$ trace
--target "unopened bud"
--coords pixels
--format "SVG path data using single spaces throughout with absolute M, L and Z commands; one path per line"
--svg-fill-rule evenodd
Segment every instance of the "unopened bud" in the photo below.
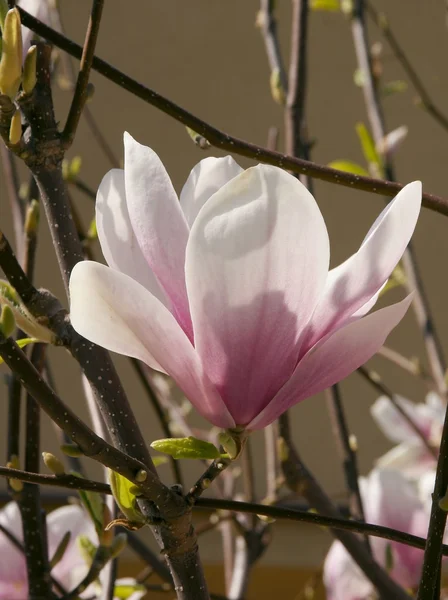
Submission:
M 10 337 L 14 331 L 15 327 L 15 319 L 14 314 L 11 308 L 7 305 L 3 305 L 1 313 L 0 322 L 0 329 L 3 334 L 6 338 Z
M 22 83 L 22 88 L 24 93 L 28 95 L 32 93 L 36 84 L 37 78 L 36 74 L 37 54 L 37 46 L 33 45 L 29 49 L 26 56 L 24 64 Z
M 21 139 L 22 134 L 22 130 L 21 113 L 17 110 L 12 117 L 10 124 L 9 137 L 9 141 L 11 145 L 15 145 L 19 143 Z
M 2 53 L 0 61 L 0 92 L 14 99 L 19 89 L 22 75 L 22 44 L 20 14 L 17 7 L 7 12 L 4 23 L 2 39 Z
M 63 464 L 56 456 L 51 453 L 47 452 L 42 452 L 43 461 L 49 470 L 53 472 L 56 476 L 60 476 L 65 474 L 65 469 Z
M 8 481 L 10 488 L 15 492 L 20 493 L 23 489 L 23 482 L 20 480 L 11 478 Z M 20 469 L 20 463 L 18 455 L 11 455 L 10 460 L 7 464 L 7 468 L 12 469 Z
M 3 32 L 6 15 L 8 11 L 8 5 L 7 0 L 0 0 L 0 30 Z
M 402 143 L 408 134 L 408 130 L 407 126 L 402 126 L 395 129 L 389 133 L 379 141 L 376 145 L 376 149 L 379 154 L 390 157 L 395 153 Z
M 111 557 L 114 558 L 118 556 L 125 548 L 127 544 L 127 535 L 123 532 L 116 535 L 113 541 L 110 549 Z
M 135 480 L 140 483 L 143 483 L 147 478 L 147 471 L 146 471 L 143 469 L 142 469 L 138 471 L 138 472 L 135 476 Z
M 81 449 L 77 445 L 73 444 L 62 444 L 60 447 L 61 451 L 68 456 L 75 458 L 77 458 L 83 456 L 83 453 Z
M 27 235 L 34 235 L 36 234 L 39 222 L 40 210 L 39 202 L 33 199 L 28 208 L 26 213 L 24 229 Z
M 356 435 L 352 434 L 350 434 L 349 437 L 349 446 L 351 451 L 356 453 L 358 450 L 358 443 Z
M 90 102 L 93 98 L 95 93 L 95 87 L 93 83 L 89 82 L 87 86 L 86 93 L 86 102 Z
M 286 101 L 286 93 L 281 80 L 281 75 L 279 69 L 274 69 L 271 73 L 270 80 L 270 84 L 271 94 L 275 102 L 283 106 L 285 105 Z

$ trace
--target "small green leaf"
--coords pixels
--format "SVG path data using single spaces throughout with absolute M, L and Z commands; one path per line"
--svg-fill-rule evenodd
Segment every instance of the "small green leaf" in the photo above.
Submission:
M 339 0 L 312 0 L 311 5 L 311 9 L 317 11 L 321 11 L 338 12 L 340 9 L 340 4 Z
M 116 585 L 114 591 L 114 597 L 120 600 L 128 600 L 134 593 L 139 592 L 145 593 L 146 589 L 144 585 L 138 584 L 137 582 L 134 584 L 124 584 Z
M 384 96 L 388 96 L 393 95 L 397 93 L 401 93 L 407 90 L 408 85 L 406 81 L 402 80 L 395 80 L 386 83 L 383 87 L 381 91 Z
M 80 535 L 76 540 L 80 553 L 87 565 L 91 565 L 95 556 L 97 548 L 86 535 Z
M 358 164 L 348 160 L 336 160 L 329 163 L 328 166 L 332 168 L 351 173 L 356 175 L 365 176 L 369 176 L 368 172 L 365 168 Z
M 169 459 L 166 457 L 161 456 L 159 457 L 152 457 L 152 460 L 155 467 L 162 466 L 160 465 L 167 464 Z
M 186 438 L 168 438 L 154 441 L 151 445 L 151 447 L 158 451 L 172 456 L 176 459 L 186 458 L 189 459 L 215 459 L 221 457 L 219 450 L 211 443 L 190 436 Z
M 356 124 L 356 131 L 360 142 L 365 159 L 369 166 L 374 168 L 381 177 L 383 168 L 381 159 L 376 149 L 374 141 L 370 133 L 364 123 L 360 122 Z
M 137 507 L 136 496 L 131 491 L 131 487 L 135 486 L 135 484 L 123 476 L 109 469 L 109 479 L 113 495 L 120 509 L 125 517 L 130 521 L 134 523 L 144 523 L 145 519 Z

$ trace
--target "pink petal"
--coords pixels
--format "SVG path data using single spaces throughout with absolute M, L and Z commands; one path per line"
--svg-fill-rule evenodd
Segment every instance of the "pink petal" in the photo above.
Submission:
M 376 423 L 387 438 L 396 443 L 414 439 L 421 442 L 420 438 L 407 421 L 397 409 L 387 396 L 381 396 L 371 407 L 370 412 Z M 430 409 L 424 404 L 416 404 L 403 397 L 396 395 L 396 401 L 402 409 L 412 420 L 418 427 L 425 437 L 429 440 L 431 434 L 433 419 Z
M 260 165 L 238 175 L 212 196 L 199 213 L 192 227 L 187 248 L 186 275 L 196 348 L 208 373 L 238 425 L 245 425 L 263 409 L 291 374 L 297 361 L 299 334 L 309 319 L 325 282 L 329 259 L 328 236 L 322 216 L 314 199 L 297 179 L 275 167 Z
M 342 543 L 336 540 L 332 544 L 324 563 L 323 580 L 327 593 L 326 600 L 366 600 L 374 591 L 373 586 L 360 569 L 346 550 Z
M 191 172 L 182 190 L 180 197 L 181 206 L 189 226 L 191 227 L 197 215 L 202 207 L 209 198 L 229 181 L 242 172 L 244 170 L 229 156 L 221 158 L 207 157 L 198 163 Z
M 322 391 L 346 377 L 372 357 L 384 343 L 389 333 L 399 322 L 403 317 L 413 298 L 410 294 L 406 299 L 398 303 L 380 310 L 348 325 L 327 336 L 315 345 L 300 361 L 292 376 L 261 414 L 250 423 L 248 428 L 252 430 L 263 428 L 280 416 L 286 410 L 300 401 Z
M 185 251 L 189 233 L 187 224 L 171 181 L 162 163 L 156 153 L 149 148 L 138 143 L 128 133 L 124 135 L 125 150 L 125 183 L 127 204 L 131 223 L 136 237 L 144 256 L 172 305 L 173 313 L 182 327 L 191 338 L 191 322 L 185 285 Z
M 0 533 L 0 600 L 24 600 L 27 596 L 27 573 L 24 555 L 17 549 L 1 531 Z M 4 527 L 19 541 L 23 540 L 22 522 L 19 509 L 15 502 L 8 502 L 0 512 L 0 523 Z M 20 585 L 24 586 L 20 591 Z
M 313 316 L 306 338 L 307 348 L 311 347 L 319 338 L 346 323 L 353 314 L 365 305 L 367 310 L 376 302 L 376 295 L 387 280 L 403 254 L 415 228 L 421 205 L 421 182 L 414 182 L 404 187 L 395 198 L 383 211 L 369 231 L 359 250 L 342 264 L 330 271 L 324 292 Z M 364 308 L 358 316 L 362 316 L 366 312 Z
M 70 281 L 71 317 L 73 326 L 78 332 L 89 340 L 115 352 L 140 359 L 151 367 L 169 373 L 182 389 L 187 397 L 203 416 L 217 426 L 227 428 L 235 425 L 219 395 L 203 371 L 196 351 L 172 314 L 149 292 L 137 282 L 124 274 L 94 262 L 85 261 L 77 264 L 73 270 Z
M 112 169 L 104 177 L 99 186 L 96 202 L 96 221 L 99 239 L 103 254 L 109 266 L 128 275 L 140 283 L 166 305 L 167 300 L 150 267 L 140 248 L 130 221 L 126 199 L 124 169 Z
M 422 504 L 418 496 L 416 488 L 399 472 L 374 468 L 369 477 L 361 480 L 361 488 L 366 520 L 375 524 L 393 528 L 402 531 L 419 535 L 426 534 L 425 525 L 422 520 L 426 518 L 426 528 L 428 521 L 428 516 L 424 517 Z M 386 551 L 387 545 L 391 544 L 394 560 L 391 574 L 396 582 L 407 588 L 412 588 L 419 582 L 423 560 L 423 551 L 412 547 L 378 538 L 371 537 L 371 544 L 374 555 L 381 564 L 385 564 Z
M 80 573 L 89 569 L 80 551 L 77 538 L 82 535 L 88 537 L 94 545 L 98 545 L 98 539 L 92 522 L 90 518 L 82 508 L 76 505 L 67 505 L 52 511 L 47 518 L 48 543 L 49 549 L 49 557 L 53 555 L 64 535 L 69 531 L 71 534 L 70 540 L 66 550 L 62 558 L 52 571 L 52 573 L 59 582 L 70 589 L 79 583 L 82 579 L 82 574 L 78 577 L 73 577 L 73 575 L 78 568 Z

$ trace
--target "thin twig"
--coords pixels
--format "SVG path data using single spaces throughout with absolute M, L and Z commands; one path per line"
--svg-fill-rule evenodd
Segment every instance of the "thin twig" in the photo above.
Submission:
M 395 196 L 404 186 L 396 182 L 356 175 L 298 158 L 286 155 L 239 139 L 219 130 L 180 107 L 171 101 L 128 76 L 101 59 L 94 57 L 92 68 L 115 83 L 203 136 L 214 146 L 236 154 L 298 173 L 303 173 L 309 176 L 336 184 L 390 197 Z M 19 8 L 23 24 L 76 58 L 80 58 L 82 53 L 81 47 L 61 34 L 47 26 Z M 424 206 L 448 217 L 448 199 L 432 194 L 424 193 L 422 197 Z
M 365 6 L 367 12 L 375 24 L 380 30 L 387 41 L 394 55 L 401 65 L 419 96 L 420 103 L 430 115 L 446 130 L 448 130 L 448 118 L 434 103 L 420 77 L 411 63 L 390 26 L 388 21 L 384 13 L 377 10 L 369 0 L 365 0 Z
M 346 482 L 349 493 L 349 501 L 351 516 L 359 520 L 365 520 L 364 508 L 359 486 L 359 473 L 357 461 L 357 454 L 351 442 L 348 426 L 345 414 L 339 385 L 336 384 L 327 390 L 327 403 L 334 434 L 342 460 Z M 366 536 L 365 543 L 370 551 L 369 540 Z
M 185 497 L 187 504 L 193 505 L 201 494 L 210 487 L 211 483 L 232 463 L 231 459 L 223 458 L 214 460 L 193 486 Z
M 257 26 L 259 27 L 263 40 L 271 72 L 278 73 L 278 79 L 283 90 L 286 91 L 288 86 L 287 82 L 286 73 L 283 64 L 277 32 L 277 23 L 274 14 L 274 0 L 260 0 L 260 8 L 257 17 Z
M 91 68 L 100 26 L 102 13 L 104 4 L 104 0 L 93 0 L 92 7 L 81 58 L 80 68 L 76 84 L 75 90 L 66 124 L 62 135 L 65 146 L 69 147 L 72 143 L 74 139 L 78 125 L 87 97 L 88 86 Z
M 417 359 L 415 360 L 407 358 L 395 350 L 386 346 L 384 346 L 378 350 L 377 355 L 383 357 L 396 365 L 410 374 L 421 379 L 430 389 L 434 389 L 434 385 L 430 376 Z

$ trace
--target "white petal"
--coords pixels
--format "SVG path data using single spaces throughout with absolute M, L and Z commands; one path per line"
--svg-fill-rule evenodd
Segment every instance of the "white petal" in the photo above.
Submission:
M 292 376 L 261 414 L 249 425 L 249 429 L 260 429 L 272 422 L 286 410 L 300 401 L 320 392 L 345 378 L 374 355 L 383 344 L 391 330 L 397 325 L 410 305 L 412 294 L 403 301 L 375 312 L 336 331 L 317 343 L 300 361 Z
M 140 359 L 151 367 L 169 373 L 202 415 L 216 425 L 222 427 L 233 427 L 234 423 L 218 394 L 203 371 L 198 357 L 188 338 L 170 312 L 140 284 L 123 274 L 98 263 L 85 261 L 78 263 L 73 270 L 70 281 L 71 317 L 73 327 L 82 335 L 91 341 L 115 352 Z
M 185 283 L 185 251 L 189 233 L 189 229 L 170 179 L 162 163 L 156 153 L 149 148 L 138 143 L 129 134 L 125 134 L 125 183 L 127 204 L 131 223 L 136 237 L 144 256 L 171 303 L 173 312 L 184 330 L 191 336 L 191 325 Z
M 366 305 L 368 309 L 375 303 L 377 294 L 392 272 L 407 246 L 415 228 L 421 205 L 421 182 L 414 182 L 404 187 L 390 204 L 386 207 L 370 229 L 359 250 L 342 264 L 330 271 L 324 292 L 313 316 L 306 340 L 307 347 L 311 347 L 319 338 L 346 323 L 354 313 Z
M 436 462 L 434 458 L 420 441 L 414 440 L 402 443 L 394 447 L 379 458 L 376 462 L 376 467 L 384 469 L 392 469 L 402 472 L 408 479 L 416 480 L 428 470 L 434 467 Z
M 207 372 L 217 387 L 237 424 L 244 425 L 266 405 L 293 371 L 298 355 L 298 337 L 309 319 L 323 287 L 328 270 L 329 252 L 327 231 L 317 204 L 306 188 L 295 178 L 280 169 L 269 166 L 258 166 L 241 173 L 213 195 L 197 216 L 192 228 L 187 248 L 186 277 L 196 346 Z
M 234 160 L 230 155 L 222 158 L 208 157 L 199 162 L 192 170 L 184 186 L 180 195 L 180 203 L 188 224 L 191 227 L 197 215 L 202 207 L 209 198 L 229 181 L 242 172 L 243 170 Z
M 421 441 L 420 438 L 402 414 L 386 396 L 380 396 L 371 407 L 370 412 L 376 423 L 383 433 L 387 437 L 392 441 L 397 443 L 409 440 L 413 438 Z M 429 440 L 432 427 L 432 415 L 425 404 L 416 404 L 397 394 L 395 397 L 397 403 L 419 429 L 425 437 Z
M 128 275 L 140 283 L 166 305 L 167 300 L 139 246 L 130 221 L 126 199 L 124 169 L 112 169 L 106 174 L 101 182 L 97 193 L 96 206 L 96 221 L 99 239 L 103 254 L 109 266 Z

